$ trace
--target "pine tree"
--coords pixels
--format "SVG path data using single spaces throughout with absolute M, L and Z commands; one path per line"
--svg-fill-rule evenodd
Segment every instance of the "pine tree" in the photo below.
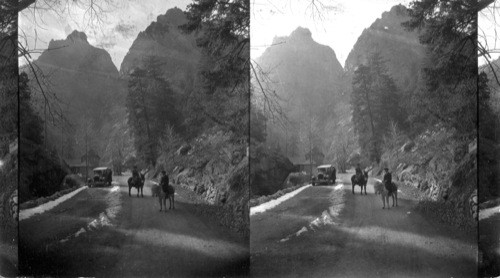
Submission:
M 412 101 L 416 108 L 417 116 L 421 121 L 425 120 L 431 123 L 440 123 L 455 130 L 455 135 L 463 139 L 470 139 L 476 137 L 477 127 L 477 21 L 478 2 L 474 0 L 456 0 L 446 1 L 423 0 L 412 2 L 409 12 L 412 19 L 402 25 L 410 30 L 421 29 L 420 42 L 427 46 L 428 52 L 423 74 L 427 85 L 416 92 Z
M 176 94 L 170 86 L 168 82 L 162 78 L 160 64 L 152 57 L 146 57 L 144 63 L 144 68 L 136 68 L 131 75 L 128 84 L 128 92 L 126 105 L 128 114 L 128 121 L 134 136 L 134 143 L 137 151 L 144 162 L 154 166 L 158 157 L 158 149 L 159 140 L 163 131 L 169 126 L 173 126 L 177 130 L 181 129 L 180 118 L 177 107 L 178 106 Z
M 250 90 L 249 92 L 250 52 L 249 24 L 250 20 L 250 2 L 246 0 L 227 1 L 209 0 L 195 0 L 187 8 L 188 23 L 182 27 L 187 33 L 198 33 L 197 45 L 202 49 L 203 56 L 200 66 L 199 76 L 197 80 L 198 89 L 190 96 L 190 110 L 196 112 L 190 121 L 205 122 L 207 118 L 210 126 L 214 124 L 233 134 L 233 140 L 244 142 L 248 141 L 249 104 Z
M 376 52 L 369 57 L 367 65 L 360 65 L 355 72 L 352 85 L 353 89 L 351 97 L 351 103 L 354 127 L 363 153 L 372 161 L 379 162 L 382 154 L 382 145 L 384 136 L 389 132 L 391 121 L 403 124 L 404 126 L 406 117 L 400 107 L 396 86 L 393 80 L 387 73 L 384 62 L 379 53 Z

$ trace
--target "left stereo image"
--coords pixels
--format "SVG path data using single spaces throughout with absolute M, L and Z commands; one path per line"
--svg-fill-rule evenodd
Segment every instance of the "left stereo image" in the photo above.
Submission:
M 228 277 L 249 275 L 249 106 L 250 100 L 249 77 L 249 1 L 181 0 L 176 1 L 44 0 L 12 1 L 1 1 L 1 114 L 0 123 L 1 153 L 2 242 L 0 247 L 2 276 L 183 277 Z

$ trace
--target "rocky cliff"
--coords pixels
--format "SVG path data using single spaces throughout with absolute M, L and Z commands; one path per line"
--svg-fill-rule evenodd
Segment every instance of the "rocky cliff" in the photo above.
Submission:
M 477 141 L 471 142 L 467 145 L 461 144 L 454 140 L 452 134 L 444 128 L 432 127 L 412 140 L 403 137 L 389 150 L 384 153 L 380 167 L 375 168 L 373 175 L 379 175 L 382 167 L 389 167 L 393 172 L 393 176 L 400 184 L 414 190 L 416 199 L 420 201 L 419 208 L 452 225 L 473 231 L 476 224 L 475 219 L 477 215 Z

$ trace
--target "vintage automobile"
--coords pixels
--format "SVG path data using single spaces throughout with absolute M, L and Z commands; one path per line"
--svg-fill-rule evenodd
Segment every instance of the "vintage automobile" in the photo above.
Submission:
M 94 177 L 89 179 L 88 183 L 89 187 L 110 186 L 111 186 L 111 180 L 112 182 L 111 173 L 112 173 L 110 168 L 106 167 L 98 167 L 93 169 Z
M 336 169 L 330 164 L 326 164 L 328 165 L 322 165 L 317 167 L 316 169 L 316 173 L 312 178 L 311 182 L 313 186 L 318 185 L 322 185 L 334 184 L 336 179 Z

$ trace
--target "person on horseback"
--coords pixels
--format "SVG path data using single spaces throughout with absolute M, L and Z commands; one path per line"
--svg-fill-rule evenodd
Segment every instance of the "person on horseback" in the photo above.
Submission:
M 162 176 L 160 180 L 160 186 L 161 188 L 164 193 L 168 193 L 169 177 L 166 173 L 166 171 L 164 170 L 161 171 Z
M 362 180 L 363 176 L 363 172 L 362 171 L 359 163 L 358 163 L 355 169 L 356 175 L 356 177 L 358 181 Z
M 141 176 L 140 178 L 139 172 L 136 165 L 134 165 L 133 168 L 132 172 L 132 176 L 133 180 L 137 183 L 138 182 L 140 182 Z
M 384 168 L 383 173 L 384 173 L 383 177 L 383 181 L 384 187 L 389 191 L 387 192 L 391 192 L 392 188 L 392 174 L 390 173 L 388 168 Z

